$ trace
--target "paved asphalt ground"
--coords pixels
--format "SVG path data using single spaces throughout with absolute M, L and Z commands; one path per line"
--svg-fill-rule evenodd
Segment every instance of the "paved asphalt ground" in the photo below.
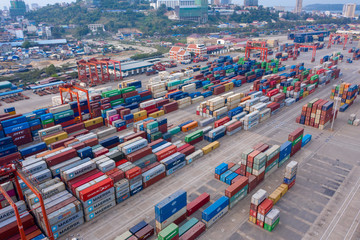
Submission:
M 356 99 L 355 103 L 344 113 L 340 113 L 334 125 L 334 132 L 328 129 L 322 130 L 298 124 L 294 121 L 300 113 L 303 105 L 315 97 L 329 99 L 331 85 L 339 82 L 339 79 L 325 86 L 317 88 L 316 92 L 303 100 L 283 109 L 274 116 L 249 131 L 242 131 L 232 136 L 226 136 L 220 139 L 221 146 L 209 154 L 160 181 L 103 214 L 66 235 L 62 239 L 74 236 L 80 239 L 113 239 L 143 219 L 155 227 L 154 214 L 154 205 L 177 190 L 182 189 L 187 190 L 189 202 L 204 192 L 211 194 L 211 203 L 223 196 L 227 185 L 214 178 L 214 167 L 223 162 L 239 162 L 242 151 L 260 142 L 271 144 L 281 144 L 285 142 L 289 133 L 301 126 L 305 128 L 305 134 L 312 134 L 312 141 L 295 155 L 291 159 L 299 162 L 296 183 L 275 206 L 280 210 L 280 222 L 273 232 L 268 232 L 249 222 L 248 219 L 251 195 L 261 188 L 266 190 L 270 193 L 281 184 L 285 165 L 275 171 L 249 195 L 239 203 L 202 235 L 199 239 L 208 240 L 229 239 L 233 240 L 248 239 L 282 239 L 286 240 L 307 239 L 360 239 L 360 229 L 359 225 L 360 215 L 360 193 L 359 188 L 360 184 L 360 144 L 359 139 L 360 127 L 351 126 L 346 123 L 350 113 L 356 113 L 360 116 L 360 100 Z M 170 124 L 178 124 L 189 119 L 200 120 L 199 116 L 195 115 L 196 104 L 166 115 Z M 352 64 L 342 63 L 338 64 L 343 74 L 342 81 L 359 84 L 360 70 L 358 62 Z M 307 68 L 318 65 L 320 57 L 342 49 L 338 45 L 329 50 L 325 49 L 318 51 L 316 63 L 310 63 L 311 53 L 302 53 L 297 61 L 288 61 L 283 64 L 292 64 L 304 62 Z M 23 109 L 28 111 L 33 107 L 47 106 L 51 104 L 45 98 L 35 97 L 30 100 L 19 102 L 15 105 L 17 110 Z M 251 85 L 247 84 L 233 91 L 240 92 L 247 91 Z M 201 219 L 201 211 L 211 204 L 209 203 L 192 216 Z M 207 145 L 206 140 L 195 145 L 197 149 Z M 173 142 L 184 138 L 183 134 L 174 138 Z M 134 77 L 143 80 L 144 76 Z

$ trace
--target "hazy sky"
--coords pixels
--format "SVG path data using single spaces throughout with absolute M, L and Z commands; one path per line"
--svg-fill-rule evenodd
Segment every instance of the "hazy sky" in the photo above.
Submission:
M 266 6 L 295 6 L 296 0 L 259 0 L 259 4 Z M 327 1 L 321 0 L 303 0 L 303 6 L 310 4 L 319 3 L 327 3 L 331 4 L 331 3 L 335 4 L 335 3 L 339 4 L 348 3 L 356 3 L 360 4 L 359 0 L 325 0 Z M 33 3 L 37 3 L 40 5 L 44 5 L 51 4 L 59 2 L 72 2 L 72 0 L 25 0 L 25 3 L 30 5 Z M 2 10 L 4 6 L 10 6 L 10 0 L 0 0 L 0 7 Z M 244 0 L 234 0 L 232 1 L 238 3 L 242 4 Z

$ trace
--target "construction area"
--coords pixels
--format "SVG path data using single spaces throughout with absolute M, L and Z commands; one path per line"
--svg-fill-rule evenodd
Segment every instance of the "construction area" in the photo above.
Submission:
M 129 66 L 107 59 L 94 59 L 78 62 L 79 78 L 76 84 L 64 83 L 58 89 L 59 94 L 40 96 L 30 91 L 23 93 L 31 99 L 2 105 L 0 109 L 0 144 L 0 165 L 5 167 L 0 172 L 2 183 L 0 190 L 6 199 L 1 198 L 0 239 L 131 239 L 257 239 L 360 239 L 359 165 L 360 144 L 358 140 L 360 129 L 355 123 L 360 115 L 360 103 L 358 99 L 360 74 L 355 51 L 357 42 L 340 44 L 331 41 L 338 36 L 331 36 L 329 44 L 322 48 L 297 42 L 280 54 L 267 55 L 269 51 L 261 41 L 248 41 L 245 54 L 231 53 L 198 63 L 190 69 L 178 64 L 147 75 L 123 76 L 121 69 L 132 71 L 134 66 L 144 72 L 153 70 L 152 65 L 141 64 Z M 252 53 L 260 51 L 260 57 L 254 61 Z M 351 57 L 355 63 L 346 62 Z

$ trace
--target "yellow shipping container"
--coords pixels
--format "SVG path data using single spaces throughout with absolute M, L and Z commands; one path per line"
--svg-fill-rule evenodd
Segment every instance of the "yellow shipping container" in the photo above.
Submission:
M 165 114 L 164 111 L 165 110 L 162 110 L 155 112 L 151 114 L 150 113 L 148 117 L 151 117 L 156 118 L 161 116 Z
M 145 110 L 141 110 L 141 111 L 134 113 L 134 119 L 142 117 L 147 115 L 147 111 Z
M 68 134 L 65 132 L 58 134 L 54 136 L 49 137 L 44 139 L 44 141 L 46 144 L 47 145 L 48 145 L 55 142 L 65 139 L 68 137 Z
M 148 117 L 146 115 L 138 118 L 134 118 L 134 122 L 140 121 L 145 119 Z
M 224 84 L 225 88 L 225 91 L 229 91 L 229 90 L 233 89 L 234 85 L 234 84 L 235 83 L 232 82 Z
M 282 189 L 283 189 L 282 192 L 282 196 L 286 195 L 285 194 L 288 190 L 288 185 L 286 184 L 282 184 L 278 187 Z
M 304 91 L 303 94 L 303 98 L 307 97 L 309 95 L 309 91 Z
M 281 190 L 280 192 L 277 188 L 273 193 L 270 194 L 268 198 L 274 203 L 272 204 L 275 204 L 280 200 L 281 196 Z
M 213 142 L 202 148 L 202 150 L 204 155 L 212 151 L 220 146 L 220 142 L 216 141 Z
M 102 117 L 98 117 L 96 118 L 84 121 L 84 124 L 85 128 L 88 127 L 101 123 L 103 123 L 103 119 Z
M 16 115 L 16 111 L 11 111 L 13 112 L 8 112 L 9 115 Z
M 258 220 L 256 218 L 250 215 L 249 216 L 249 221 L 255 224 L 256 224 L 256 220 Z

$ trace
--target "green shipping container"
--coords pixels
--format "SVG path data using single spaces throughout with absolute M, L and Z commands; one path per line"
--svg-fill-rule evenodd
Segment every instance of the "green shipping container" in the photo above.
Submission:
M 270 232 L 272 232 L 273 229 L 278 225 L 280 218 L 279 218 L 272 224 L 274 225 L 269 225 L 265 223 L 264 224 L 264 229 Z
M 204 90 L 206 90 L 211 86 L 215 84 L 213 83 L 209 83 L 211 84 L 208 84 L 204 86 L 203 87 Z
M 175 127 L 168 130 L 168 131 L 172 136 L 180 132 L 181 131 L 180 127 Z
M 112 107 L 120 104 L 124 103 L 124 99 L 122 98 L 118 99 L 115 100 L 111 101 L 110 102 L 110 103 Z
M 296 140 L 295 138 L 295 141 L 292 142 L 292 146 L 293 146 L 302 141 L 303 135 L 299 136 Z
M 170 240 L 172 239 L 179 234 L 179 229 L 177 225 L 173 223 L 172 223 L 163 230 L 159 232 L 158 237 L 159 240 Z
M 54 121 L 53 117 L 52 119 L 48 119 L 43 121 L 41 121 L 42 125 L 44 125 L 49 124 L 54 122 Z
M 113 90 L 102 93 L 102 97 L 107 98 L 105 97 L 110 97 L 115 96 L 121 94 L 121 93 L 118 89 L 114 89 L 116 90 Z
M 152 129 L 158 127 L 158 122 L 154 121 L 155 122 L 151 122 L 146 125 L 147 130 L 148 129 Z
M 151 135 L 151 141 L 154 141 L 160 139 L 162 136 L 162 132 L 158 131 L 160 132 L 156 132 L 152 134 Z
M 185 136 L 185 142 L 187 142 L 187 143 L 192 141 L 198 138 L 203 136 L 203 130 L 198 130 L 194 132 Z
M 193 218 L 191 219 L 184 224 L 184 225 L 179 228 L 179 236 L 181 236 L 194 226 L 196 224 L 200 221 L 199 220 L 195 218 Z
M 54 114 L 54 119 L 57 120 L 67 117 L 72 116 L 74 115 L 74 111 L 72 110 L 68 110 L 58 113 Z
M 137 90 L 136 89 L 135 86 L 130 86 L 132 87 L 128 87 L 126 88 L 120 89 L 121 94 L 126 93 L 133 91 Z

